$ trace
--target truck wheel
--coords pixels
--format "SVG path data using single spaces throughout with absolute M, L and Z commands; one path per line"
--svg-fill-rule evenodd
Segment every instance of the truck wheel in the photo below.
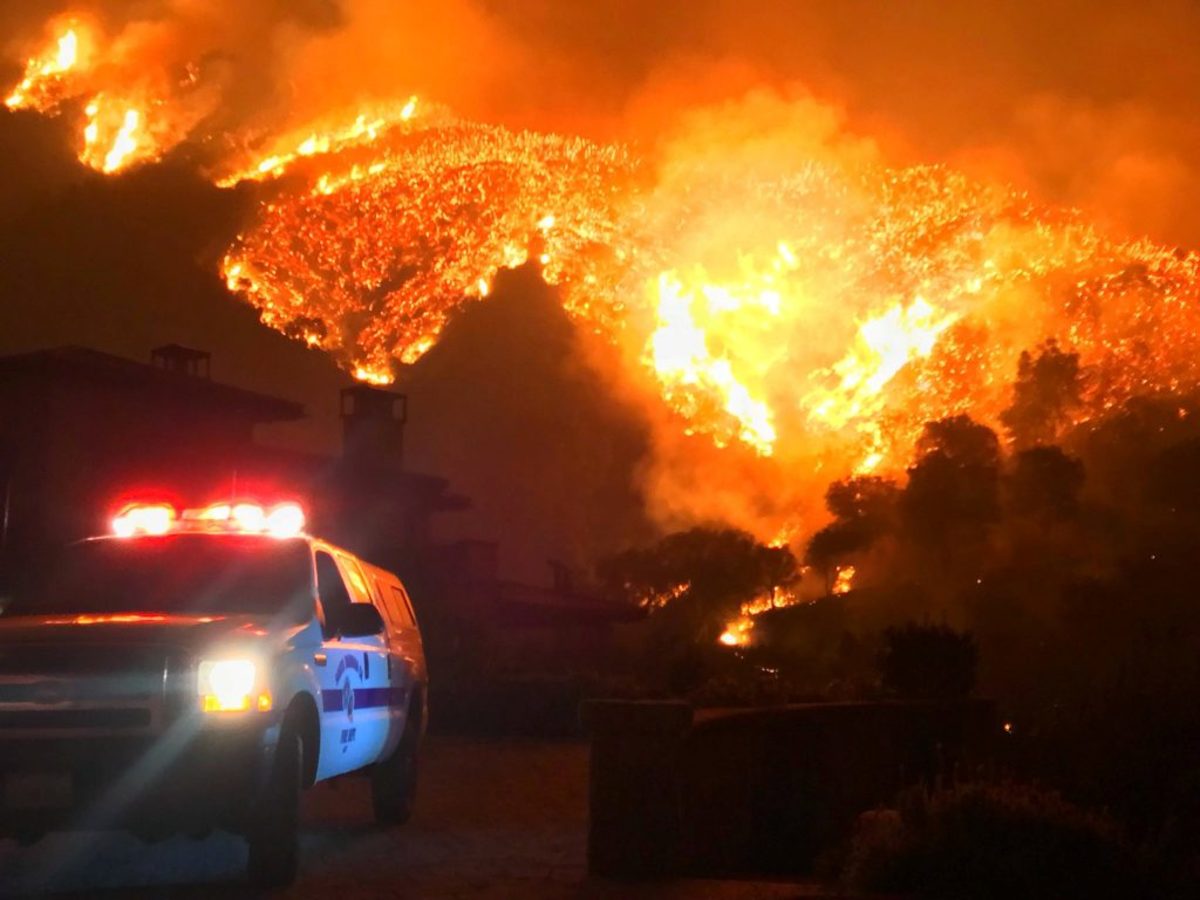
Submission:
M 373 770 L 371 784 L 374 815 L 377 823 L 383 825 L 402 825 L 410 819 L 415 804 L 417 787 L 417 753 L 420 734 L 420 720 L 410 714 L 409 721 L 400 744 L 389 758 L 377 764 Z
M 285 723 L 276 750 L 275 761 L 260 803 L 254 813 L 247 835 L 249 850 L 247 870 L 250 881 L 261 887 L 283 887 L 295 881 L 298 865 L 298 832 L 301 783 L 303 768 L 303 745 L 298 733 Z

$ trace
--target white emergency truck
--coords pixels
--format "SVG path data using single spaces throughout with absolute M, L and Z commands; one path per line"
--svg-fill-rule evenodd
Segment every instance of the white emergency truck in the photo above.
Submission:
M 409 817 L 416 793 L 418 754 L 426 722 L 427 679 L 420 633 L 406 589 L 397 577 L 304 532 L 304 513 L 297 504 L 222 503 L 181 512 L 166 504 L 128 506 L 113 520 L 113 534 L 70 544 L 40 590 L 16 599 L 0 616 L 0 835 L 33 842 L 49 831 L 127 829 L 148 838 L 179 832 L 201 835 L 213 828 L 228 828 L 247 837 L 249 877 L 260 885 L 288 884 L 296 876 L 299 793 L 316 782 L 356 772 L 370 774 L 376 820 L 397 825 Z

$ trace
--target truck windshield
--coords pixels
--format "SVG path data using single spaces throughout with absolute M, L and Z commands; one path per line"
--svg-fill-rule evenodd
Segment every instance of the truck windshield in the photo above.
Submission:
M 313 612 L 312 565 L 306 542 L 254 536 L 185 534 L 156 537 L 86 541 L 68 546 L 42 586 L 25 597 L 14 598 L 7 615 L 88 614 L 122 612 L 158 612 L 189 615 L 224 614 L 285 614 L 292 621 L 302 621 Z

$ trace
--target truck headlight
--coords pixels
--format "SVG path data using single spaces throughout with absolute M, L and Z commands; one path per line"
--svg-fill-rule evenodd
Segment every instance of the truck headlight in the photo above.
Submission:
M 272 706 L 271 694 L 259 686 L 256 664 L 251 659 L 234 659 L 206 660 L 201 662 L 198 669 L 197 687 L 203 712 L 232 712 L 252 710 L 269 711 Z

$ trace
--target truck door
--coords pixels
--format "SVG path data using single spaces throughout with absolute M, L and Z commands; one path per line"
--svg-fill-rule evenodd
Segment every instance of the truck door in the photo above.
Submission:
M 315 554 L 319 597 L 324 623 L 323 642 L 314 662 L 321 688 L 321 745 L 317 778 L 322 779 L 355 770 L 376 761 L 386 735 L 386 725 L 374 703 L 373 689 L 387 683 L 382 637 L 343 638 L 340 633 L 341 612 L 353 601 L 351 592 L 334 556 L 326 550 L 318 549 Z
M 420 639 L 415 620 L 402 587 L 391 579 L 377 578 L 375 584 L 390 623 L 388 648 L 393 704 L 392 726 L 385 754 L 389 754 L 398 746 L 407 724 L 407 716 L 413 692 L 416 688 L 421 655 Z
M 408 711 L 424 665 L 424 653 L 421 648 L 421 633 L 416 626 L 416 618 L 407 592 L 397 583 L 393 582 L 381 587 L 388 595 L 399 625 L 391 645 L 393 660 L 392 683 L 400 700 L 397 711 L 396 744 L 400 743 L 400 737 L 408 723 Z
M 336 552 L 335 557 L 349 591 L 352 602 L 375 606 L 386 626 L 383 634 L 351 638 L 362 660 L 362 684 L 355 692 L 356 738 L 369 763 L 378 761 L 388 741 L 391 723 L 391 701 L 386 612 L 378 607 L 362 567 L 352 556 Z

